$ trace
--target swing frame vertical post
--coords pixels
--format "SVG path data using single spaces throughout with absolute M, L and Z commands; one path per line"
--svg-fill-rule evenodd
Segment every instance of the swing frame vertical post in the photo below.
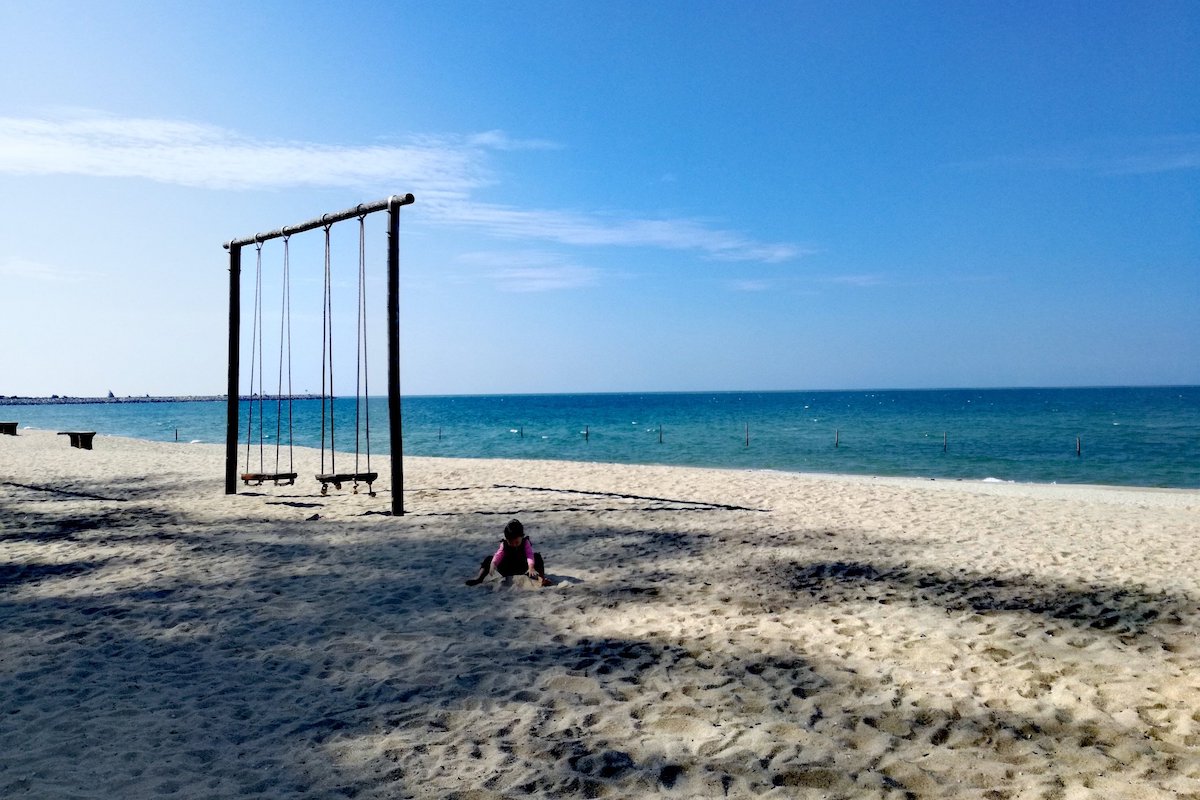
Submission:
M 238 421 L 239 411 L 240 302 L 240 277 L 241 245 L 230 242 L 229 250 L 229 271 L 230 289 L 227 399 L 227 418 L 225 472 L 225 494 L 237 494 L 237 456 L 239 429 Z
M 399 334 L 399 214 L 401 205 L 407 200 L 411 203 L 411 194 L 404 198 L 392 195 L 388 200 L 387 271 L 388 386 L 389 430 L 391 444 L 392 496 L 391 508 L 393 516 L 404 516 L 403 494 L 404 490 L 403 466 L 402 414 L 400 393 Z

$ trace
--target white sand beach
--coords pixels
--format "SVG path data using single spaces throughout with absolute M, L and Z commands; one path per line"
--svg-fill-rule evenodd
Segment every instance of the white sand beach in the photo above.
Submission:
M 316 451 L 297 449 L 298 486 L 248 487 L 223 495 L 223 447 L 96 437 L 94 451 L 75 449 L 53 432 L 24 429 L 0 442 L 0 798 L 506 798 L 511 797 L 1200 798 L 1200 492 L 888 479 L 556 462 L 405 459 L 405 517 L 391 517 L 388 459 L 374 458 L 379 496 L 318 491 Z M 464 586 L 512 516 L 521 520 L 558 585 L 537 589 L 525 578 Z

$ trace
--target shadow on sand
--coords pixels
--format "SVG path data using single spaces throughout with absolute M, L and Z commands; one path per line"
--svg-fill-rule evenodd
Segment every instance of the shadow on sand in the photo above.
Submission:
M 420 520 L 371 519 L 342 524 L 345 534 L 315 537 L 268 522 L 217 522 L 121 501 L 130 487 L 98 484 L 47 498 L 0 496 L 0 621 L 6 653 L 0 680 L 0 751 L 9 755 L 0 773 L 0 794 L 89 791 L 184 797 L 502 797 L 755 796 L 775 791 L 819 790 L 831 796 L 920 797 L 923 778 L 887 756 L 917 741 L 930 751 L 1026 753 L 1035 745 L 1097 772 L 1123 769 L 1107 752 L 1147 747 L 1141 732 L 1058 716 L 1029 718 L 970 705 L 930 710 L 893 686 L 865 685 L 838 664 L 795 644 L 796 655 L 721 652 L 668 627 L 639 637 L 578 635 L 563 622 L 601 609 L 633 608 L 651 617 L 679 600 L 684 566 L 728 538 L 745 539 L 745 510 L 721 506 L 654 510 L 682 514 L 679 525 L 653 533 L 630 527 L 562 528 L 543 538 L 550 572 L 562 571 L 569 552 L 578 560 L 629 563 L 620 583 L 590 582 L 552 591 L 506 593 L 466 589 L 460 579 L 495 540 L 493 534 L 427 535 Z M 1103 586 L 1080 588 L 1026 578 L 927 575 L 911 567 L 822 561 L 790 564 L 781 583 L 762 586 L 763 596 L 785 605 L 800 592 L 821 602 L 840 602 L 883 590 L 891 602 L 1052 619 L 1110 634 L 1145 636 L 1163 610 L 1189 600 Z M 731 516 L 700 534 L 683 523 L 696 512 Z M 89 580 L 118 568 L 140 570 L 138 582 Z M 1004 771 L 988 776 L 989 798 L 1010 797 Z M 82 556 L 54 563 L 44 550 L 63 543 Z M 1063 785 L 1051 779 L 1041 796 L 1062 797 Z M 1155 764 L 1168 772 L 1173 765 L 1167 752 Z

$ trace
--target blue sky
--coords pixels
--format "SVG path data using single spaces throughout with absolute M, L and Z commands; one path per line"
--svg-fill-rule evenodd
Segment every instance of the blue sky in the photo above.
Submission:
M 402 383 L 406 394 L 453 393 L 1200 384 L 1200 6 L 1193 2 L 613 2 L 597 4 L 546 2 L 73 2 L 0 0 L 0 316 L 7 343 L 0 395 L 223 393 L 228 291 L 224 242 L 403 192 L 417 195 L 402 220 Z M 291 241 L 293 389 L 320 390 L 323 244 L 319 230 Z M 353 386 L 357 231 L 353 222 L 333 229 L 335 364 L 341 391 Z M 368 350 L 373 394 L 385 389 L 383 214 L 368 220 Z M 265 374 L 277 375 L 282 251 L 263 247 Z M 254 248 L 246 249 L 244 293 L 253 293 Z M 247 346 L 253 321 L 247 304 L 242 323 Z

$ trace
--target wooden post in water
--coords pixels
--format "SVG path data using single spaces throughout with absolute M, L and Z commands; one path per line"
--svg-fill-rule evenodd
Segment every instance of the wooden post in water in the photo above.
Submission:
M 948 442 L 948 433 L 944 431 L 943 442 L 943 452 L 947 452 Z
M 835 448 L 838 448 L 840 445 L 840 429 L 835 429 Z
M 749 434 L 748 421 L 745 425 L 745 446 L 749 448 Z
M 584 437 L 586 442 L 590 441 L 589 440 L 590 430 L 590 426 L 585 426 Z
M 661 422 L 658 427 L 658 439 L 660 444 L 664 443 L 663 442 L 663 432 Z
M 1076 453 L 1077 457 L 1081 457 L 1081 437 L 1077 436 L 1076 443 Z

